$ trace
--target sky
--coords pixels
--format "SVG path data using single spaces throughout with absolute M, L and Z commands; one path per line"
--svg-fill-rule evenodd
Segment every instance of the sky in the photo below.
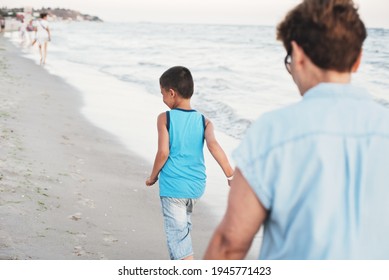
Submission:
M 116 21 L 120 22 L 133 21 L 189 23 L 243 24 L 276 25 L 283 17 L 288 10 L 300 2 L 300 0 L 278 0 L 268 1 L 262 0 L 0 0 L 0 7 L 18 7 L 31 6 L 37 9 L 42 7 L 61 8 L 66 8 L 80 11 L 82 13 L 98 16 L 105 21 Z M 382 27 L 389 28 L 389 0 L 353 0 L 360 6 L 360 14 L 367 27 Z

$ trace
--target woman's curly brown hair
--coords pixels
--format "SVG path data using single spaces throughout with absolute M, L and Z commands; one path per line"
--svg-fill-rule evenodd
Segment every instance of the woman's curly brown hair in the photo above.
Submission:
M 352 0 L 305 0 L 288 13 L 285 18 L 277 27 L 277 39 L 282 41 L 288 53 L 291 54 L 291 42 L 294 41 L 301 47 L 314 64 L 323 69 L 344 72 L 350 71 L 357 59 L 362 48 L 362 44 L 366 37 L 366 29 L 362 21 L 359 16 L 357 8 Z

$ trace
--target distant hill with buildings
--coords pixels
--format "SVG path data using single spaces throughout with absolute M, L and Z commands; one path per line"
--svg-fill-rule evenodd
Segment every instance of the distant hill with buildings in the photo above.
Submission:
M 98 21 L 102 21 L 99 17 L 86 14 L 83 14 L 77 11 L 66 9 L 57 8 L 55 9 L 50 9 L 44 10 L 47 12 L 52 16 L 56 16 L 58 18 L 63 20 L 67 20 L 72 19 L 70 20 Z M 38 13 L 43 12 L 43 11 L 38 11 L 40 12 Z
M 32 17 L 39 17 L 40 13 L 44 12 L 48 13 L 49 17 L 53 20 L 60 20 L 83 21 L 92 21 L 103 22 L 98 16 L 94 16 L 86 14 L 83 14 L 77 11 L 68 9 L 58 8 L 49 8 L 33 9 L 32 7 L 24 8 L 14 8 L 10 9 L 6 7 L 2 7 L 0 10 L 0 16 L 5 17 L 17 18 Z

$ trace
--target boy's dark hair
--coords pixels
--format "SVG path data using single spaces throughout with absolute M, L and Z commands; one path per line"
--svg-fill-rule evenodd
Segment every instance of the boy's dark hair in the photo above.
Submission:
M 364 24 L 360 18 L 356 7 L 352 0 L 305 0 L 288 13 L 283 21 L 277 26 L 277 39 L 281 40 L 288 53 L 291 54 L 291 41 L 295 41 L 300 46 L 315 65 L 323 69 L 344 72 L 349 72 L 357 59 L 362 48 L 362 44 L 366 37 L 366 30 Z
M 186 67 L 180 66 L 177 66 L 170 68 L 163 73 L 159 80 L 161 87 L 165 89 L 172 89 L 176 91 L 181 96 L 186 99 L 190 99 L 193 94 L 194 90 L 194 84 L 192 76 L 190 71 Z
M 43 12 L 41 13 L 40 14 L 40 18 L 42 18 L 42 19 L 47 16 L 48 16 L 48 13 L 44 12 Z

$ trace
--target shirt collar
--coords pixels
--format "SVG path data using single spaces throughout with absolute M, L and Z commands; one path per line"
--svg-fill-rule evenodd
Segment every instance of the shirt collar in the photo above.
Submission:
M 349 83 L 345 84 L 335 83 L 321 83 L 308 90 L 302 97 L 307 100 L 313 98 L 342 98 L 363 99 L 373 99 L 364 88 L 354 86 Z

